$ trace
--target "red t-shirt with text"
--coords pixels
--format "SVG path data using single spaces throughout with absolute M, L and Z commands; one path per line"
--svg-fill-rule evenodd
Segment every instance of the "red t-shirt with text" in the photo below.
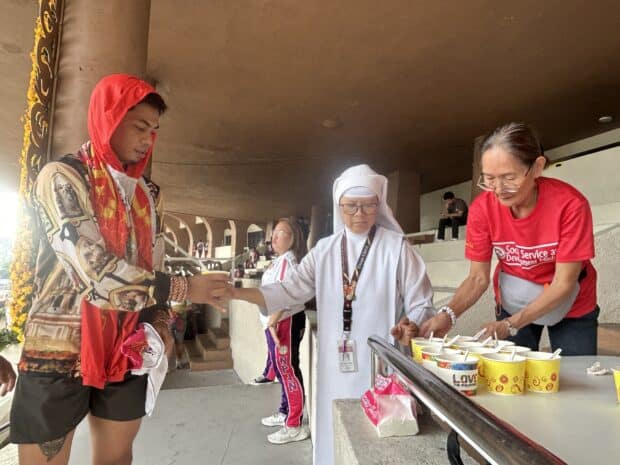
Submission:
M 490 261 L 494 252 L 499 262 L 494 274 L 494 285 L 496 300 L 498 299 L 498 275 L 500 268 L 507 273 L 540 284 L 548 284 L 553 280 L 556 262 L 582 262 L 583 270 L 580 279 L 580 291 L 567 317 L 577 318 L 593 311 L 596 305 L 596 272 L 590 261 L 594 256 L 594 241 L 592 215 L 588 201 L 580 192 L 568 184 L 556 179 L 541 177 L 537 179 L 538 197 L 534 210 L 525 218 L 514 218 L 509 208 L 502 205 L 491 191 L 480 194 L 471 205 L 466 232 L 466 242 L 465 255 L 469 260 L 483 262 Z

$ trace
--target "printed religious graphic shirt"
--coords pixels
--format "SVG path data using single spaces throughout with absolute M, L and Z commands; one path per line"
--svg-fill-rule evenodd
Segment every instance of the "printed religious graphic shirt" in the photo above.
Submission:
M 60 374 L 71 376 L 83 376 L 80 364 L 82 327 L 81 302 L 85 300 L 100 309 L 103 335 L 113 329 L 111 339 L 120 338 L 123 319 L 156 303 L 169 301 L 175 278 L 153 270 L 149 271 L 137 266 L 131 251 L 135 251 L 135 237 L 131 233 L 127 246 L 127 258 L 119 258 L 106 250 L 91 201 L 87 168 L 77 155 L 68 155 L 62 161 L 49 163 L 41 171 L 34 186 L 33 201 L 39 223 L 37 232 L 39 239 L 32 304 L 25 329 L 25 343 L 18 370 L 23 373 Z M 153 268 L 159 270 L 163 266 L 164 244 L 162 232 L 160 192 L 158 187 L 143 176 L 133 182 L 133 190 L 141 189 L 146 193 L 150 203 L 153 245 Z M 126 371 L 123 367 L 115 373 L 99 375 L 95 382 L 85 383 L 99 387 L 109 381 L 122 380 Z M 105 363 L 104 371 L 115 363 L 104 353 Z M 105 327 L 108 321 L 117 321 L 118 329 Z M 112 341 L 111 350 L 116 354 L 119 341 Z M 120 316 L 115 320 L 106 319 L 106 312 Z M 121 190 L 123 180 L 115 180 Z

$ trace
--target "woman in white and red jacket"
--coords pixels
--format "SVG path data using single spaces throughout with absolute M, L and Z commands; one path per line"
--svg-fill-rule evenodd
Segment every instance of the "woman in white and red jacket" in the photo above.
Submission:
M 264 426 L 282 426 L 282 428 L 268 436 L 268 441 L 274 444 L 280 444 L 307 439 L 310 431 L 302 422 L 304 403 L 304 389 L 302 375 L 299 365 L 299 347 L 305 331 L 305 321 L 304 304 L 281 310 L 270 316 L 266 333 L 270 362 L 281 385 L 282 397 L 279 411 L 268 417 L 261 419 Z M 293 218 L 281 218 L 272 232 L 272 247 L 278 256 L 262 276 L 262 285 L 284 281 L 292 269 L 297 266 L 307 251 L 301 228 Z

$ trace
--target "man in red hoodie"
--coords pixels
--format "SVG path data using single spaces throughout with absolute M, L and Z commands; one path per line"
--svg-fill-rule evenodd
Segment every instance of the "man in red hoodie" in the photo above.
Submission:
M 132 462 L 132 444 L 145 412 L 147 377 L 131 375 L 132 361 L 121 348 L 136 331 L 141 320 L 150 323 L 168 346 L 172 346 L 166 302 L 187 300 L 218 305 L 218 297 L 228 285 L 226 277 L 214 275 L 185 278 L 162 273 L 164 253 L 161 198 L 158 186 L 142 175 L 152 153 L 161 114 L 167 109 L 164 101 L 148 83 L 129 75 L 110 75 L 101 80 L 92 93 L 88 115 L 89 140 L 74 154 L 48 164 L 41 170 L 33 190 L 33 202 L 38 218 L 39 245 L 32 304 L 26 324 L 24 349 L 18 366 L 19 372 L 11 414 L 11 441 L 18 444 L 20 464 L 66 465 L 75 428 L 88 413 L 93 450 L 93 464 L 126 465 Z

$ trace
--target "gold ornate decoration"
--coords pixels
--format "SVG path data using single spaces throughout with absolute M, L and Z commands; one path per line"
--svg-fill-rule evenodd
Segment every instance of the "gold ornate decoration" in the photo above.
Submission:
M 34 265 L 36 250 L 34 232 L 35 226 L 30 198 L 34 182 L 42 166 L 47 160 L 48 149 L 50 142 L 50 129 L 56 72 L 56 66 L 60 42 L 60 33 L 64 0 L 39 0 L 39 14 L 35 21 L 33 50 L 31 54 L 32 66 L 27 94 L 27 107 L 22 119 L 24 126 L 23 146 L 20 157 L 20 182 L 19 187 L 20 209 L 17 234 L 13 251 L 13 260 L 11 265 L 12 297 L 9 305 L 11 321 L 11 330 L 19 341 L 23 341 L 23 328 L 31 302 L 34 277 Z

